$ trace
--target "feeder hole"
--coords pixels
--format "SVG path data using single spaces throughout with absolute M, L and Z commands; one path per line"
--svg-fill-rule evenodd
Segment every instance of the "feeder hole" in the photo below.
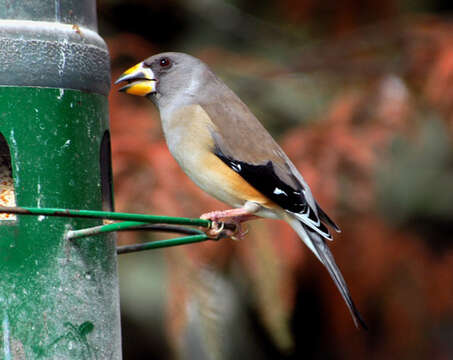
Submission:
M 11 158 L 8 144 L 4 136 L 0 134 L 0 206 L 12 207 L 16 206 L 14 181 L 12 173 Z M 0 224 L 6 221 L 12 221 L 16 220 L 16 215 L 12 214 L 0 213 Z

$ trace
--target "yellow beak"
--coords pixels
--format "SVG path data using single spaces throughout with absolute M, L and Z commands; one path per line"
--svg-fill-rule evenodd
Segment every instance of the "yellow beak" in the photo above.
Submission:
M 132 95 L 145 96 L 157 91 L 156 90 L 156 81 L 153 71 L 149 68 L 144 66 L 143 61 L 125 71 L 114 83 L 117 84 L 123 82 L 127 82 L 129 83 L 118 90 Z

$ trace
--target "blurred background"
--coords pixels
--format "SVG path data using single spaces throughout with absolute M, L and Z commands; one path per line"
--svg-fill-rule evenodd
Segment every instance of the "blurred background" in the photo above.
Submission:
M 112 78 L 150 55 L 164 51 L 184 51 L 203 59 L 246 103 L 272 133 L 308 181 L 317 200 L 344 230 L 330 245 L 355 300 L 368 325 L 368 333 L 355 328 L 343 301 L 326 271 L 286 224 L 272 220 L 250 222 L 248 236 L 240 241 L 226 240 L 120 256 L 120 276 L 124 359 L 453 359 L 453 150 L 453 42 L 452 1 L 386 0 L 353 1 L 278 0 L 257 1 L 235 0 L 98 0 L 99 31 L 108 43 L 112 59 Z M 184 175 L 170 155 L 163 140 L 157 111 L 147 99 L 118 94 L 114 86 L 110 98 L 110 107 L 116 211 L 192 217 L 226 207 L 202 192 Z M 118 240 L 123 244 L 162 238 L 154 234 L 121 234 Z

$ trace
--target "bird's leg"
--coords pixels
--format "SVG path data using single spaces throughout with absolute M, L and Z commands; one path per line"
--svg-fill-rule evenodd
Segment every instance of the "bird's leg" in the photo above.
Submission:
M 230 219 L 234 222 L 242 222 L 257 218 L 257 216 L 250 213 L 243 208 L 239 208 L 235 209 L 231 209 L 219 211 L 214 211 L 203 214 L 199 217 L 202 219 L 210 220 L 214 222 L 221 220 L 225 220 Z
M 241 224 L 246 221 L 252 220 L 258 218 L 255 214 L 260 208 L 260 205 L 252 202 L 247 202 L 243 207 L 234 209 L 230 209 L 221 211 L 214 211 L 207 213 L 201 215 L 200 218 L 208 220 L 211 220 L 212 224 L 210 229 L 206 232 L 210 236 L 216 237 L 220 232 L 225 231 L 229 232 L 228 235 L 235 239 L 239 239 L 243 237 L 248 231 L 242 231 L 242 227 Z M 219 223 L 221 219 L 225 223 L 233 224 L 237 227 L 235 231 L 228 230 L 224 230 L 223 225 Z

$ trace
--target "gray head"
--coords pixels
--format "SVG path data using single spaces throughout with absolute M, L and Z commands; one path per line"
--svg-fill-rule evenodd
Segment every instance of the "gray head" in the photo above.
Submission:
M 119 90 L 133 95 L 146 96 L 149 98 L 160 108 L 173 101 L 178 97 L 184 96 L 189 97 L 194 96 L 199 88 L 210 78 L 215 77 L 206 65 L 200 60 L 187 54 L 172 52 L 168 52 L 155 55 L 150 57 L 138 64 L 125 71 L 115 83 L 116 84 L 125 81 L 129 83 Z

